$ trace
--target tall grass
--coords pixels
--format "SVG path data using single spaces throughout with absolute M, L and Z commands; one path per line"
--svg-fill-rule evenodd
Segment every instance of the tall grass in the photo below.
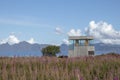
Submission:
M 0 60 L 0 80 L 120 80 L 120 57 L 118 56 L 111 56 L 107 55 L 109 56 L 104 56 L 88 57 L 70 58 L 65 58 L 47 57 L 12 57 L 14 58 L 6 57 L 1 57 Z

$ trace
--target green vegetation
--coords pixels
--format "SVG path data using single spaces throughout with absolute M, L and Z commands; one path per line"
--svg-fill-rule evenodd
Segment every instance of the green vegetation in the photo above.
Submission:
M 54 46 L 50 45 L 52 46 L 48 46 L 42 49 L 43 56 L 56 56 L 56 54 L 60 52 L 60 47 L 58 46 Z
M 70 58 L 65 58 L 47 57 L 12 57 L 14 58 L 6 57 L 1 57 L 0 60 L 0 80 L 120 80 L 120 56 L 119 56 L 103 55 L 105 56 L 88 57 Z

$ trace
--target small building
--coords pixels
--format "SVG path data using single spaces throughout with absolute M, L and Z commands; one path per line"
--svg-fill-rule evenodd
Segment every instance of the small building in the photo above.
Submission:
M 68 57 L 74 57 L 85 56 L 94 55 L 94 51 L 95 49 L 92 43 L 94 38 L 91 36 L 69 36 L 69 42 L 70 42 L 69 46 L 69 50 Z

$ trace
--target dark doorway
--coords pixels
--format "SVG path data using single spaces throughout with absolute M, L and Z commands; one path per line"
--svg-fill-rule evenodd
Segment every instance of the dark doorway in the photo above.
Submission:
M 88 55 L 94 55 L 94 51 L 88 51 Z

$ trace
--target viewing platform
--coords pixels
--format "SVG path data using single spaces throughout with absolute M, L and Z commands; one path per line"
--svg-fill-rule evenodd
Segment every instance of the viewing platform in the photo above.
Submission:
M 95 48 L 94 47 L 92 43 L 92 41 L 95 39 L 91 36 L 69 36 L 69 43 L 70 41 L 69 48 L 69 52 L 68 57 L 73 57 L 86 56 L 90 56 L 94 55 Z

